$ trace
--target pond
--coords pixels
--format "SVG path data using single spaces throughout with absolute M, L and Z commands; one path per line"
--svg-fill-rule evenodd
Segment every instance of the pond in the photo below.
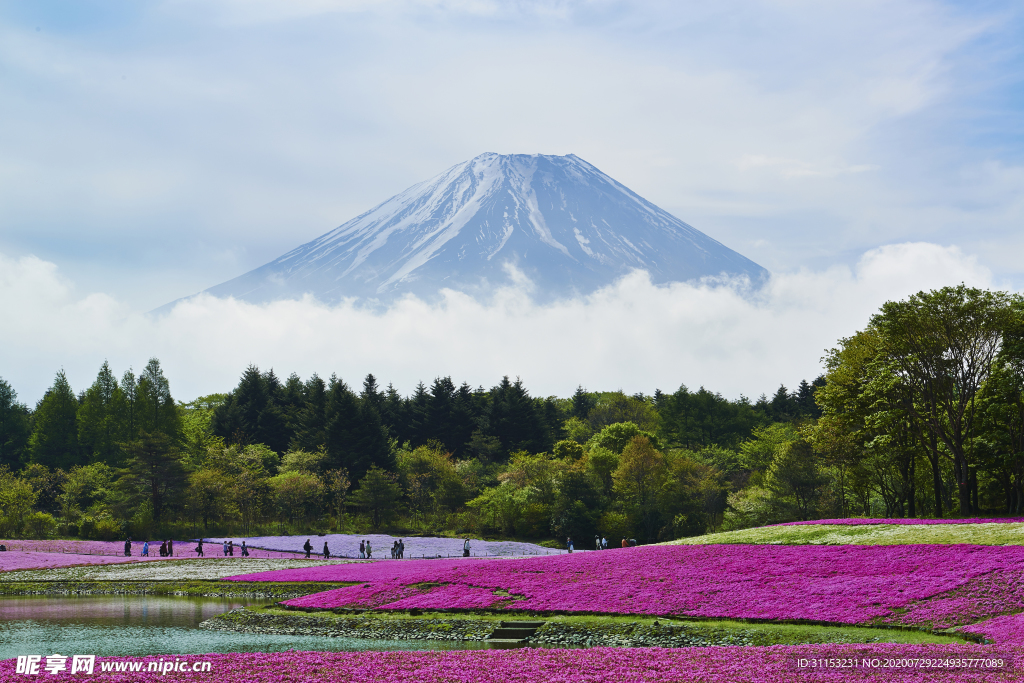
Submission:
M 0 660 L 27 654 L 94 654 L 98 656 L 138 656 L 156 654 L 200 654 L 214 652 L 233 652 L 303 650 L 351 651 L 360 650 L 423 650 L 482 649 L 488 646 L 484 643 L 416 640 L 401 641 L 238 633 L 201 629 L 198 624 L 207 619 L 240 606 L 266 604 L 265 600 L 124 595 L 105 596 L 32 596 L 0 597 Z

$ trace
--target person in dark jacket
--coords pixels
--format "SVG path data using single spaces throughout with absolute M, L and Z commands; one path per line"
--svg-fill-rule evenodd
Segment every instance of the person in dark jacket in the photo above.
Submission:
M 330 558 L 330 552 L 328 547 L 328 543 L 325 541 L 323 549 L 323 556 L 325 560 L 329 560 Z
M 303 548 L 305 552 L 305 558 L 308 559 L 310 558 L 310 554 L 312 550 L 312 546 L 309 539 L 304 542 Z

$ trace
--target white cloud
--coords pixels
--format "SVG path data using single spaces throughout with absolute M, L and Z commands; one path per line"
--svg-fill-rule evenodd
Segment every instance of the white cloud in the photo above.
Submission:
M 869 171 L 878 170 L 880 166 L 868 164 L 850 164 L 837 160 L 831 160 L 818 163 L 795 159 L 757 155 L 745 155 L 737 163 L 737 167 L 743 171 L 760 168 L 772 169 L 785 178 L 816 177 L 831 178 L 844 173 L 861 173 Z
M 831 263 L 891 241 L 955 242 L 984 255 L 995 270 L 1021 277 L 1021 266 L 1002 245 L 1019 233 L 1020 193 L 1013 173 L 985 173 L 983 169 L 1019 169 L 1019 107 L 1009 93 L 1016 81 L 1020 8 L 1005 0 L 958 8 L 940 0 L 740 0 L 732 3 L 602 0 L 169 0 L 101 10 L 99 4 L 49 22 L 44 2 L 32 20 L 0 15 L 0 102 L 0 251 L 53 259 L 79 283 L 145 310 L 222 282 L 273 259 L 408 187 L 481 152 L 576 153 L 647 198 L 773 271 Z
M 922 290 L 963 282 L 982 287 L 997 286 L 990 271 L 956 247 L 917 243 L 885 246 L 864 253 L 855 266 L 776 274 L 761 291 L 751 292 L 744 283 L 652 285 L 640 271 L 589 297 L 540 306 L 533 303 L 522 287 L 509 287 L 484 304 L 452 291 L 436 306 L 409 297 L 383 312 L 366 311 L 350 303 L 329 307 L 312 300 L 283 301 L 261 306 L 206 297 L 185 301 L 158 319 L 128 312 L 126 307 L 103 295 L 79 295 L 52 264 L 33 258 L 10 259 L 0 255 L 0 318 L 8 322 L 0 359 L 0 375 L 12 383 L 26 402 L 41 397 L 58 367 L 65 368 L 76 390 L 88 386 L 105 358 L 119 373 L 132 364 L 138 370 L 151 355 L 161 358 L 179 400 L 232 388 L 249 362 L 281 373 L 338 375 L 356 386 L 368 371 L 408 394 L 417 381 L 450 374 L 455 380 L 490 386 L 504 374 L 521 376 L 534 395 L 569 395 L 578 383 L 593 389 L 621 388 L 629 392 L 703 385 L 732 397 L 773 391 L 781 382 L 789 386 L 818 375 L 824 350 L 863 326 L 883 302 Z

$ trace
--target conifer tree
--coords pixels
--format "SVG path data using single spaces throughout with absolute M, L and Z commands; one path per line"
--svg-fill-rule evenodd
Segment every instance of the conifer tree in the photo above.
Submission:
M 6 381 L 0 378 L 0 466 L 6 465 L 14 471 L 26 455 L 26 451 L 31 433 L 28 407 L 17 401 L 17 393 Z
M 32 461 L 53 468 L 70 469 L 72 465 L 83 464 L 80 454 L 77 419 L 78 401 L 62 369 L 57 373 L 54 384 L 46 393 L 37 406 L 35 413 L 35 422 L 30 444 Z
M 104 361 L 95 381 L 86 391 L 77 416 L 78 422 L 79 441 L 84 455 L 91 462 L 102 462 L 116 467 L 121 458 L 120 444 L 126 437 L 120 417 L 123 412 L 124 398 L 116 378 L 110 368 L 108 362 Z

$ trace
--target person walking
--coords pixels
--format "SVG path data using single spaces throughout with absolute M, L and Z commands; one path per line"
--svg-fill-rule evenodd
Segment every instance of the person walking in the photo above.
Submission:
M 143 547 L 142 556 L 147 557 L 149 556 L 149 544 L 147 539 L 144 543 Z
M 245 540 L 242 541 L 241 551 L 241 555 L 244 557 L 248 557 L 249 555 Z
M 600 537 L 599 535 L 595 535 L 595 550 L 601 551 L 599 550 L 603 549 L 601 547 L 601 542 Z
M 125 541 L 124 548 L 124 556 L 131 556 L 131 540 L 129 536 Z
M 173 540 L 169 538 L 168 543 L 168 555 L 169 557 L 173 557 Z
M 305 558 L 310 560 L 310 554 L 312 550 L 312 546 L 309 539 L 307 538 L 303 546 L 305 553 Z
M 470 557 L 470 540 L 468 537 L 464 539 L 463 557 Z
M 365 542 L 361 539 L 359 546 L 359 558 L 361 559 L 365 559 Z
M 371 541 L 368 539 L 366 542 L 366 553 L 367 559 L 372 559 L 372 552 Z
M 401 539 L 399 539 L 398 544 L 398 559 L 404 559 L 404 541 Z
M 329 560 L 330 558 L 330 552 L 328 547 L 328 543 L 325 541 L 323 549 L 323 556 L 325 560 Z
M 228 546 L 227 541 L 223 541 L 223 554 L 226 558 L 228 554 Z
M 203 540 L 204 539 L 200 538 L 196 549 L 197 557 L 204 557 L 203 546 Z
M 601 546 L 603 550 L 609 549 L 608 548 L 608 543 L 606 537 L 602 536 L 601 541 Z
M 571 537 L 567 537 L 567 542 L 568 553 L 572 554 L 574 549 L 573 542 L 571 538 Z

